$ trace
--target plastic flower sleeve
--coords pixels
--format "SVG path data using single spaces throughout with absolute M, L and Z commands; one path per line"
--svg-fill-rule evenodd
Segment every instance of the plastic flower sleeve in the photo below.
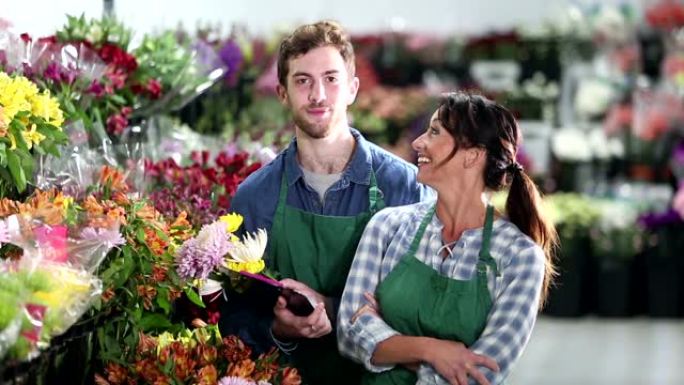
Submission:
M 19 336 L 21 329 L 23 317 L 23 303 L 22 296 L 23 288 L 13 284 L 12 272 L 6 270 L 3 263 L 0 273 L 0 303 L 3 303 L 0 307 L 0 359 L 4 358 L 8 351 L 16 342 Z
M 146 99 L 147 104 L 140 105 L 132 115 L 137 116 L 145 116 L 179 110 L 205 91 L 225 75 L 227 69 L 213 48 L 205 42 L 199 40 L 190 45 L 185 46 L 179 45 L 173 33 L 168 32 L 160 36 L 147 38 L 135 52 L 141 67 L 148 63 L 155 66 L 146 70 L 161 84 L 161 97 L 157 99 L 152 98 Z
M 65 194 L 75 197 L 82 197 L 87 187 L 93 184 L 95 175 L 99 169 L 96 152 L 88 148 L 88 135 L 82 121 L 78 121 L 65 126 L 64 130 L 69 139 L 69 144 L 61 149 L 62 156 L 58 157 L 48 154 L 38 156 L 35 179 L 36 187 L 45 191 L 56 187 Z
M 50 224 L 27 215 L 13 215 L 2 220 L 3 225 L 7 230 L 6 241 L 23 248 L 24 253 L 18 264 L 18 270 L 26 274 L 29 279 L 38 279 L 47 285 L 39 290 L 34 290 L 30 300 L 27 300 L 27 306 L 32 306 L 32 320 L 41 321 L 40 340 L 44 341 L 65 331 L 81 317 L 102 292 L 102 283 L 93 273 L 109 251 L 125 242 L 119 231 L 118 222 L 100 218 L 89 218 L 78 225 Z

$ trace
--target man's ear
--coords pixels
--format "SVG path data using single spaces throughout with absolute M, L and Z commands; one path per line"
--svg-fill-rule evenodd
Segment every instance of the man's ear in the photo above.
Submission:
M 279 100 L 283 105 L 287 105 L 289 101 L 288 99 L 286 87 L 280 84 L 279 83 L 276 87 L 276 92 Z
M 472 148 L 464 149 L 465 153 L 464 162 L 464 168 L 469 168 L 474 167 L 484 162 L 486 158 L 486 152 L 484 148 L 478 147 L 470 147 Z
M 360 81 L 358 77 L 354 77 L 349 83 L 349 88 L 350 86 L 349 93 L 349 98 L 346 105 L 350 105 L 354 102 L 358 92 L 360 84 Z

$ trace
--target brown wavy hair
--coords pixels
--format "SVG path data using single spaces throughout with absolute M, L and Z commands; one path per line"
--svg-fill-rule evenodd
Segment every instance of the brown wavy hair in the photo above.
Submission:
M 280 84 L 285 87 L 287 86 L 287 76 L 289 72 L 289 60 L 305 54 L 311 50 L 317 48 L 329 46 L 335 47 L 340 53 L 344 61 L 351 79 L 355 76 L 355 57 L 354 50 L 348 35 L 339 24 L 333 21 L 320 21 L 315 23 L 300 26 L 282 41 L 279 49 L 277 67 L 278 79 Z
M 550 285 L 556 273 L 553 256 L 558 243 L 557 232 L 552 222 L 545 216 L 541 206 L 541 195 L 534 182 L 516 161 L 516 157 L 521 135 L 516 119 L 508 109 L 480 95 L 463 92 L 455 92 L 444 95 L 438 110 L 438 120 L 454 138 L 456 143 L 449 157 L 453 157 L 460 147 L 466 148 L 480 147 L 486 150 L 486 164 L 484 172 L 485 185 L 490 190 L 499 191 L 508 187 L 509 191 L 505 207 L 509 220 L 543 249 L 545 256 L 545 272 L 541 295 L 541 306 L 545 303 Z

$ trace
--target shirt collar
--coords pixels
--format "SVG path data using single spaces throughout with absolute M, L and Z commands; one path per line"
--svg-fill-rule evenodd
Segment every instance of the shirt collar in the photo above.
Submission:
M 350 127 L 350 131 L 356 141 L 356 147 L 349 165 L 343 172 L 342 178 L 357 184 L 369 185 L 372 166 L 372 160 L 369 142 L 366 141 L 358 130 Z M 296 158 L 297 146 L 296 138 L 293 138 L 284 154 L 285 168 L 288 186 L 292 186 L 300 178 L 304 176 Z

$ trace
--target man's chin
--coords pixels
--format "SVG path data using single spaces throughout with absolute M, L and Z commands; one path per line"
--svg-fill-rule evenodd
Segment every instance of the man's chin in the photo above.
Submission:
M 301 132 L 307 136 L 314 139 L 322 139 L 328 136 L 331 131 L 330 126 L 326 125 L 327 126 L 317 126 L 308 125 L 304 126 L 298 126 Z

